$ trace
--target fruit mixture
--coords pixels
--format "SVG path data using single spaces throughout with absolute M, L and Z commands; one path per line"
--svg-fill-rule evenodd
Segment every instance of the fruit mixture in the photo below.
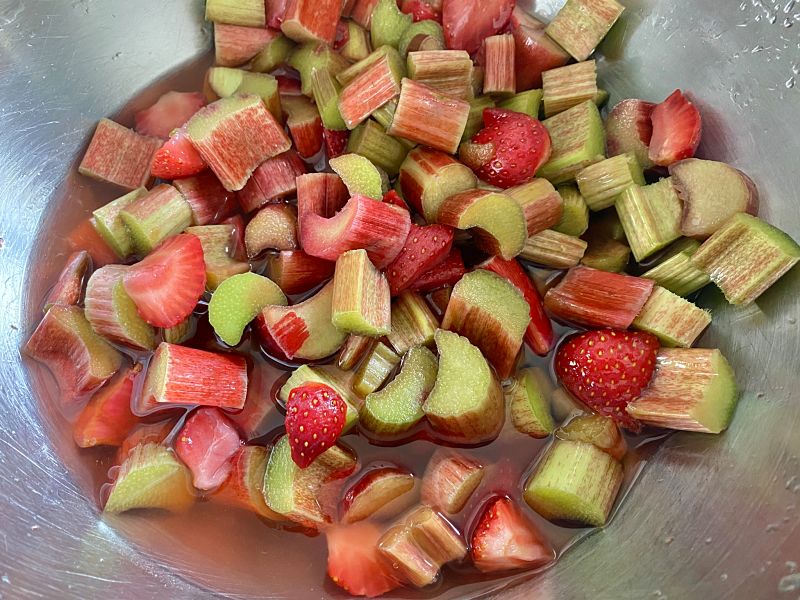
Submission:
M 600 528 L 607 524 L 625 474 L 624 462 L 633 434 L 668 429 L 718 434 L 731 423 L 738 396 L 734 373 L 720 350 L 693 347 L 713 318 L 691 299 L 712 282 L 734 306 L 751 304 L 800 259 L 799 244 L 757 216 L 758 192 L 751 178 L 728 164 L 694 157 L 702 133 L 701 113 L 680 89 L 659 103 L 626 98 L 608 110 L 592 53 L 625 8 L 614 0 L 568 0 L 550 24 L 541 23 L 508 0 L 206 0 L 206 18 L 214 23 L 215 65 L 208 70 L 203 91 L 171 91 L 136 116 L 134 128 L 101 119 L 79 166 L 79 173 L 105 183 L 109 202 L 96 210 L 44 305 L 44 316 L 23 351 L 51 369 L 66 412 L 78 413 L 73 435 L 78 446 L 117 448 L 101 502 L 106 515 L 135 509 L 184 511 L 200 500 L 254 512 L 272 527 L 325 535 L 328 547 L 327 576 L 353 596 L 377 596 L 403 586 L 425 588 L 440 580 L 447 565 L 485 575 L 544 568 L 557 554 L 541 523 Z M 265 395 L 253 352 L 284 373 Z M 408 442 L 430 441 L 423 470 L 406 464 Z M 378 448 L 382 460 L 364 464 L 352 442 L 361 439 Z M 500 443 L 504 459 L 491 463 L 474 450 Z

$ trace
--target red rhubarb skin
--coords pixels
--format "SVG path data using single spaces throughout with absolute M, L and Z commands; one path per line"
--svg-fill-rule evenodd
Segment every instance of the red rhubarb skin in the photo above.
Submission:
M 329 45 L 333 44 L 336 34 L 336 28 L 342 12 L 342 0 L 286 0 L 285 10 L 281 25 L 283 30 L 287 22 L 296 22 L 306 30 L 308 37 L 322 41 Z
M 252 212 L 272 201 L 292 196 L 297 190 L 296 177 L 307 173 L 307 166 L 295 151 L 290 150 L 262 163 L 253 173 L 250 179 L 243 189 L 238 193 L 239 204 L 246 213 Z
M 101 119 L 97 126 L 94 135 L 79 167 L 79 172 L 92 178 L 114 184 L 128 190 L 133 190 L 146 184 L 151 180 L 150 167 L 153 156 L 162 144 L 161 139 L 142 136 L 131 130 L 108 119 Z
M 55 285 L 48 295 L 44 304 L 45 308 L 55 305 L 62 305 L 66 306 L 79 304 L 84 278 L 92 263 L 90 254 L 84 249 L 71 254 L 68 258 Z
M 400 87 L 390 67 L 389 59 L 384 57 L 353 80 L 342 91 L 339 101 L 339 111 L 348 128 L 352 130 L 365 120 L 375 111 L 397 96 L 400 92 Z
M 173 181 L 174 185 L 181 193 L 192 209 L 192 225 L 199 226 L 217 224 L 236 213 L 238 208 L 237 195 L 225 189 L 214 174 L 210 172 L 205 172 L 193 177 Z
M 282 290 L 287 295 L 299 294 L 309 291 L 332 277 L 335 269 L 335 263 L 330 261 L 311 256 L 299 250 L 293 251 L 283 251 L 268 258 L 268 275 Z
M 268 43 L 277 37 L 280 33 L 277 29 L 248 27 L 218 23 L 214 23 L 214 42 L 216 65 L 226 67 L 237 67 L 243 65 L 249 61 L 265 48 Z M 266 0 L 269 8 L 270 1 Z
M 419 169 L 429 176 L 435 176 L 443 169 L 457 162 L 453 157 L 440 151 L 422 147 L 411 150 L 405 161 L 414 161 Z M 422 183 L 414 177 L 408 169 L 401 168 L 399 176 L 400 185 L 404 200 L 410 203 L 419 214 L 423 214 L 422 197 L 424 190 Z
M 77 445 L 82 448 L 98 446 L 120 446 L 140 420 L 130 410 L 134 382 L 141 368 L 129 368 L 126 372 L 96 393 L 80 413 L 73 427 L 73 436 Z
M 510 30 L 515 40 L 515 69 L 517 92 L 533 89 L 540 89 L 542 85 L 542 78 L 541 74 L 545 71 L 566 65 L 570 59 L 570 55 L 545 34 L 545 24 L 529 15 L 521 7 L 516 7 L 512 14 L 510 22 Z
M 310 336 L 306 323 L 297 313 L 292 311 L 286 314 L 273 325 L 270 325 L 264 317 L 263 311 L 256 319 L 256 327 L 265 348 L 274 356 L 280 359 L 293 360 L 301 350 L 303 346 Z

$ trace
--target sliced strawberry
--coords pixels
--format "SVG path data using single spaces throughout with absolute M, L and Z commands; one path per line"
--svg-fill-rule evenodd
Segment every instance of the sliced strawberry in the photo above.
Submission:
M 316 383 L 305 383 L 291 390 L 286 406 L 286 415 L 285 426 L 293 460 L 301 468 L 306 468 L 324 451 L 335 444 L 344 427 L 347 408 L 345 403 L 336 391 L 327 385 Z
M 156 103 L 147 109 L 135 113 L 135 129 L 139 134 L 167 139 L 173 130 L 181 127 L 201 108 L 206 104 L 203 94 L 196 92 L 189 93 L 170 91 L 160 97 Z
M 396 258 L 386 269 L 387 278 L 389 282 L 391 294 L 394 296 L 406 289 L 423 274 L 440 264 L 447 258 L 451 249 L 454 235 L 452 228 L 442 225 L 431 225 L 422 227 L 412 223 L 408 236 L 402 249 Z
M 102 445 L 115 446 L 121 445 L 132 429 L 138 423 L 138 419 L 131 411 L 131 398 L 133 391 L 134 381 L 142 366 L 137 364 L 96 392 L 81 412 L 73 427 L 73 435 L 77 445 L 84 448 Z
M 487 37 L 502 31 L 508 23 L 515 5 L 515 0 L 444 0 L 442 7 L 442 20 L 445 40 L 447 48 L 466 51 L 473 54 L 480 48 L 483 40 Z
M 486 108 L 483 113 L 485 126 L 468 142 L 461 145 L 459 152 L 461 160 L 474 171 L 477 176 L 488 183 L 505 189 L 522 184 L 533 178 L 539 167 L 549 159 L 551 152 L 551 141 L 547 130 L 541 122 L 527 115 L 501 108 Z
M 301 83 L 298 78 L 284 75 L 277 75 L 276 78 L 278 85 L 280 95 L 294 96 L 301 95 Z
M 649 149 L 649 157 L 656 165 L 667 166 L 679 160 L 693 157 L 700 141 L 702 125 L 699 110 L 682 94 L 681 90 L 675 90 L 666 100 L 654 108 L 651 117 L 653 129 Z
M 178 129 L 171 136 L 154 155 L 151 167 L 151 174 L 155 177 L 169 180 L 190 177 L 198 174 L 206 169 L 207 165 L 200 155 L 185 135 L 183 130 Z
M 450 252 L 441 263 L 419 276 L 408 288 L 414 291 L 427 292 L 448 286 L 452 286 L 459 281 L 466 271 L 460 251 L 456 248 L 452 248 Z
M 367 520 L 347 526 L 338 526 L 326 530 L 328 549 L 328 575 L 337 585 L 352 595 L 358 596 L 377 597 L 400 586 L 391 566 L 383 561 L 378 550 L 378 542 L 382 534 L 381 527 Z
M 348 130 L 341 131 L 326 129 L 324 129 L 323 136 L 326 152 L 328 159 L 335 158 L 345 153 L 351 132 Z
M 509 497 L 499 497 L 490 501 L 479 520 L 472 537 L 471 550 L 474 564 L 482 572 L 497 572 L 525 568 L 530 569 L 542 566 L 554 560 L 555 554 L 552 548 L 529 519 L 525 517 Z
M 231 459 L 242 444 L 241 440 L 234 425 L 218 408 L 199 408 L 189 417 L 179 433 L 175 442 L 175 452 L 192 472 L 194 487 L 203 490 L 211 490 L 222 484 L 228 477 L 231 471 Z
M 400 196 L 395 190 L 389 190 L 384 196 L 382 200 L 383 202 L 395 205 L 406 210 L 410 210 L 407 204 Z
M 401 11 L 406 14 L 411 14 L 415 23 L 424 20 L 432 20 L 442 23 L 442 4 L 441 0 L 402 0 L 401 7 Z
M 194 309 L 205 289 L 206 275 L 202 246 L 199 239 L 195 235 L 181 234 L 168 239 L 140 262 L 130 267 L 123 279 L 124 288 L 134 302 L 141 317 L 151 325 L 165 328 L 172 327 L 183 321 Z
M 641 427 L 639 423 L 628 415 L 625 409 L 629 402 L 639 397 L 653 376 L 659 343 L 656 337 L 648 333 L 609 329 L 600 329 L 570 336 L 558 349 L 554 366 L 556 374 L 568 391 L 597 413 L 611 417 L 619 424 L 637 432 Z

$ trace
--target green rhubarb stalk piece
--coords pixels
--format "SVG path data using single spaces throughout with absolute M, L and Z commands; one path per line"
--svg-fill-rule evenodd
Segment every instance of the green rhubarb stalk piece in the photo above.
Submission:
M 401 12 L 397 5 L 396 0 L 379 0 L 372 13 L 370 25 L 370 34 L 373 47 L 389 46 L 397 48 L 403 35 L 413 22 L 412 16 Z
M 435 355 L 427 348 L 418 346 L 409 350 L 405 356 L 400 373 L 380 391 L 371 393 L 367 397 L 360 411 L 360 424 L 370 432 L 385 435 L 398 434 L 409 430 L 425 416 L 422 407 L 425 400 L 433 388 L 436 380 L 438 365 Z
M 443 28 L 438 22 L 430 19 L 425 19 L 420 21 L 413 23 L 407 28 L 401 37 L 398 47 L 399 53 L 405 59 L 410 51 L 437 50 L 445 49 Z
M 440 324 L 425 300 L 420 294 L 412 291 L 404 291 L 392 302 L 391 315 L 391 330 L 387 337 L 389 342 L 398 354 L 403 355 L 416 346 L 432 346 L 434 339 L 434 335 Z
M 549 133 L 551 140 L 551 157 L 537 172 L 537 176 L 550 180 L 554 185 L 571 181 L 581 169 L 605 159 L 605 137 L 604 126 L 598 109 L 594 102 L 589 100 L 547 119 L 543 122 Z
M 630 260 L 631 250 L 627 244 L 611 238 L 605 239 L 594 237 L 590 237 L 587 248 L 580 262 L 584 265 L 592 268 L 605 271 L 618 273 L 623 271 L 627 266 Z
M 481 130 L 484 126 L 483 117 L 483 113 L 486 108 L 491 108 L 495 107 L 495 101 L 489 96 L 477 96 L 469 100 L 470 108 L 466 126 L 461 141 L 465 142 L 469 140 Z
M 347 20 L 346 24 L 348 31 L 348 36 L 346 41 L 339 51 L 340 55 L 349 61 L 356 62 L 362 60 L 371 53 L 372 49 L 370 41 L 370 36 L 366 30 L 353 20 Z
M 499 107 L 529 115 L 538 120 L 543 93 L 541 89 L 535 89 L 522 92 L 508 98 L 500 102 Z
M 384 275 L 373 266 L 365 250 L 359 249 L 343 253 L 337 260 L 333 282 L 332 323 L 340 331 L 375 337 L 386 335 L 391 331 L 391 299 L 389 285 Z
M 400 362 L 400 357 L 392 350 L 382 342 L 378 342 L 367 355 L 355 375 L 353 382 L 353 389 L 359 396 L 364 397 L 376 391 L 388 378 Z
M 478 348 L 472 345 L 468 339 L 448 331 L 438 330 L 435 336 L 439 357 L 439 368 L 434 386 L 422 408 L 434 431 L 450 439 L 471 443 L 479 443 L 494 438 L 502 427 L 504 416 L 504 401 L 502 389 L 494 373 Z
M 712 280 L 706 272 L 694 265 L 691 258 L 701 244 L 695 240 L 685 240 L 689 245 L 681 245 L 681 249 L 675 253 L 669 252 L 661 262 L 644 273 L 642 277 L 654 280 L 662 287 L 680 296 L 687 296 L 701 289 Z
M 616 199 L 615 206 L 626 237 L 636 260 L 640 262 L 681 237 L 680 225 L 682 209 L 682 204 L 672 184 L 671 178 L 667 178 L 647 186 L 633 185 L 624 190 Z
M 350 371 L 369 353 L 376 342 L 374 338 L 366 336 L 362 336 L 351 334 L 347 339 L 340 352 L 337 363 L 339 368 L 345 371 Z
M 547 376 L 541 369 L 529 368 L 521 371 L 514 377 L 512 385 L 506 393 L 506 397 L 510 404 L 511 418 L 515 428 L 520 432 L 535 438 L 546 438 L 556 427 L 550 411 L 549 395 L 553 392 Z
M 148 193 L 147 188 L 141 187 L 107 204 L 93 212 L 92 226 L 119 258 L 124 259 L 131 255 L 135 250 L 133 238 L 122 220 L 120 215 L 121 211 Z
M 216 23 L 263 28 L 266 24 L 266 16 L 265 5 L 262 0 L 207 0 L 205 10 L 205 19 Z
M 591 54 L 606 35 L 622 13 L 625 7 L 615 0 L 568 0 L 545 29 L 545 33 L 554 40 L 578 61 L 584 61 Z
M 264 73 L 256 73 L 240 69 L 224 67 L 210 67 L 207 76 L 208 85 L 219 98 L 226 98 L 238 94 L 250 94 L 260 97 L 269 111 L 278 121 L 282 121 L 281 103 L 277 79 L 271 75 Z
M 625 189 L 633 185 L 645 186 L 645 182 L 642 169 L 633 153 L 626 153 L 597 162 L 586 167 L 576 174 L 576 180 L 581 194 L 590 210 L 599 211 L 614 205 L 617 198 Z
M 290 204 L 274 203 L 262 207 L 250 221 L 245 228 L 244 242 L 248 258 L 253 259 L 268 249 L 280 251 L 290 251 L 298 249 L 297 230 L 297 210 L 295 206 Z
M 679 296 L 659 286 L 655 286 L 651 295 L 638 315 L 633 322 L 632 327 L 650 333 L 658 337 L 663 346 L 672 347 L 691 347 L 711 322 L 711 314 Z
M 435 51 L 418 51 L 409 53 L 407 57 L 407 67 L 408 77 L 450 96 L 468 101 L 472 96 L 472 81 L 473 63 L 468 53 L 461 50 L 437 50 Z
M 644 390 L 639 398 L 629 403 L 626 410 L 634 418 L 645 424 L 672 429 L 709 433 L 720 433 L 728 427 L 733 417 L 739 394 L 733 371 L 722 353 L 716 349 L 676 349 L 661 349 L 656 358 L 656 371 L 648 387 Z
M 593 100 L 596 105 L 600 108 L 606 105 L 610 97 L 610 93 L 604 89 L 599 88 Z
M 606 524 L 623 478 L 623 472 L 621 464 L 604 451 L 589 443 L 561 440 L 555 440 L 548 449 L 524 487 L 524 500 L 538 513 L 549 520 L 574 522 L 599 527 Z
M 347 405 L 347 409 L 343 434 L 349 431 L 358 421 L 359 416 L 358 409 L 363 404 L 362 400 L 352 389 L 352 374 L 341 370 L 331 365 L 317 366 L 302 365 L 294 371 L 279 391 L 278 399 L 285 405 L 288 400 L 291 390 L 306 383 L 318 383 L 327 385 L 335 390 Z
M 269 73 L 273 71 L 277 68 L 286 64 L 292 51 L 295 47 L 295 43 L 290 39 L 281 33 L 269 41 L 259 53 L 253 59 L 251 65 L 251 70 L 258 73 Z
M 691 257 L 692 264 L 704 271 L 721 290 L 730 304 L 747 305 L 752 303 L 800 260 L 800 245 L 784 232 L 760 219 L 745 213 L 738 213 L 732 217 L 706 241 L 700 247 Z
M 388 102 L 373 112 L 372 116 L 383 128 L 384 132 L 388 130 L 393 120 L 397 107 L 397 100 L 393 99 Z M 417 143 L 404 138 L 393 136 L 388 136 L 392 139 L 402 144 L 404 148 L 408 151 L 416 147 Z
M 563 201 L 562 215 L 560 221 L 552 227 L 553 230 L 571 236 L 580 237 L 585 233 L 589 226 L 589 209 L 575 184 L 562 184 L 556 188 Z
M 372 119 L 368 119 L 356 128 L 352 133 L 348 141 L 347 152 L 361 156 L 393 178 L 398 175 L 402 164 L 410 149 L 397 139 L 388 135 L 383 127 Z
M 326 69 L 335 77 L 349 67 L 349 62 L 326 44 L 312 42 L 300 45 L 290 54 L 288 62 L 290 66 L 299 72 L 301 79 L 301 92 L 305 95 L 310 97 L 313 95 L 312 76 L 314 69 Z
M 339 110 L 339 99 L 341 92 L 341 86 L 328 69 L 314 69 L 311 76 L 313 96 L 324 126 L 327 129 L 340 131 L 348 129 Z
M 162 336 L 164 341 L 171 344 L 183 344 L 190 339 L 194 337 L 197 329 L 197 318 L 191 314 L 179 324 L 169 328 L 162 329 Z
M 208 306 L 209 321 L 217 336 L 229 346 L 236 346 L 240 342 L 245 328 L 266 306 L 273 305 L 287 306 L 289 301 L 281 290 L 271 279 L 250 272 L 234 275 L 221 283 L 214 292 Z
M 350 196 L 360 194 L 380 201 L 388 188 L 388 176 L 377 167 L 367 158 L 358 154 L 350 153 L 334 158 L 329 161 L 330 166 L 341 178 L 348 189 Z
M 170 185 L 161 184 L 122 209 L 119 215 L 132 237 L 136 252 L 140 254 L 147 254 L 164 239 L 182 232 L 191 224 L 192 216 L 191 208 L 177 189 Z
M 577 415 L 555 431 L 555 437 L 560 440 L 589 443 L 608 454 L 616 460 L 622 461 L 627 450 L 627 444 L 613 418 L 597 414 Z
M 595 60 L 589 60 L 545 71 L 542 75 L 544 113 L 546 117 L 551 117 L 586 101 L 594 103 L 594 99 L 598 92 Z
M 235 275 L 248 272 L 250 268 L 249 263 L 237 261 L 230 256 L 232 249 L 232 242 L 235 226 L 231 224 L 220 224 L 218 225 L 210 225 L 190 227 L 186 229 L 186 233 L 196 236 L 200 240 L 203 251 L 206 273 L 206 286 L 211 291 L 215 291 L 222 282 Z
M 570 268 L 579 264 L 585 253 L 588 245 L 584 240 L 552 230 L 545 230 L 527 239 L 520 257 L 535 264 L 546 267 L 560 269 Z
M 134 509 L 160 509 L 176 512 L 182 511 L 190 507 L 195 499 L 191 489 L 191 476 L 187 468 L 175 457 L 174 453 L 167 448 L 158 444 L 148 443 L 134 448 L 123 463 L 118 474 L 104 508 L 104 513 L 115 514 Z

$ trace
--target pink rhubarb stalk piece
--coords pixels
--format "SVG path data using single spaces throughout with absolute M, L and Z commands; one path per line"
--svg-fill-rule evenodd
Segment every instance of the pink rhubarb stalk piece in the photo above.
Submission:
M 216 65 L 227 67 L 237 67 L 245 64 L 257 55 L 267 44 L 278 36 L 280 32 L 274 29 L 249 27 L 218 23 L 214 24 L 214 42 Z
M 545 33 L 545 24 L 531 16 L 520 7 L 516 6 L 513 11 L 510 21 L 510 30 L 515 42 L 515 67 L 517 92 L 533 89 L 538 89 L 542 87 L 542 72 L 566 65 L 571 56 Z
M 298 221 L 302 240 L 302 227 L 304 219 L 310 215 L 316 215 L 327 219 L 333 216 L 344 207 L 349 198 L 349 192 L 339 176 L 332 173 L 312 173 L 296 177 L 298 213 Z
M 355 0 L 350 13 L 350 17 L 363 28 L 369 30 L 371 25 L 371 18 L 375 8 L 379 1 L 380 0 Z
M 310 256 L 304 252 L 298 251 L 284 251 L 268 256 L 266 275 L 278 285 L 285 294 L 289 295 L 305 293 L 332 277 L 334 273 L 335 266 L 334 262 Z
M 88 148 L 78 169 L 80 173 L 97 180 L 114 184 L 132 191 L 149 183 L 151 178 L 150 167 L 154 155 L 162 143 L 160 139 L 141 135 L 109 119 L 100 119 Z
M 101 446 L 120 446 L 140 420 L 130 410 L 135 378 L 141 371 L 141 365 L 136 364 L 95 393 L 79 415 L 73 427 L 73 437 L 77 445 L 82 448 Z
M 198 92 L 183 92 L 171 91 L 164 94 L 150 107 L 135 114 L 135 129 L 140 135 L 156 137 L 166 140 L 174 129 L 179 129 L 201 108 L 207 103 L 203 94 Z
M 92 264 L 91 256 L 85 249 L 70 254 L 62 270 L 56 283 L 49 293 L 44 304 L 44 311 L 55 305 L 62 305 L 66 306 L 79 304 L 85 276 Z
M 296 178 L 307 173 L 307 165 L 294 150 L 289 150 L 262 163 L 254 172 L 247 184 L 238 194 L 238 199 L 242 209 L 247 213 L 252 212 L 270 202 L 293 196 L 297 190 Z
M 239 449 L 242 443 L 234 425 L 218 408 L 200 408 L 190 416 L 178 434 L 175 443 L 175 452 L 193 474 L 193 486 L 204 491 L 215 489 L 225 482 L 232 470 L 231 459 Z
M 319 41 L 332 45 L 336 36 L 336 28 L 341 16 L 342 8 L 342 0 L 288 0 L 280 27 L 283 33 L 289 38 L 299 42 L 312 42 Z
M 307 159 L 313 157 L 321 150 L 323 141 L 323 126 L 321 117 L 314 103 L 303 95 L 286 97 L 282 101 L 282 107 L 287 116 L 286 123 L 298 154 L 302 157 Z
M 510 95 L 514 94 L 516 90 L 515 62 L 515 44 L 514 37 L 508 34 L 487 37 L 483 43 L 484 55 L 484 79 L 483 90 L 484 94 L 492 94 L 496 93 Z
M 217 224 L 236 213 L 238 207 L 236 193 L 230 192 L 223 187 L 219 180 L 212 172 L 207 171 L 196 176 L 177 180 L 172 183 L 181 193 L 191 208 L 192 214 L 192 225 L 199 226 Z
M 352 81 L 342 90 L 339 100 L 339 110 L 344 121 L 348 128 L 352 130 L 365 120 L 375 111 L 397 96 L 400 92 L 400 85 L 397 74 L 393 71 L 389 56 L 383 56 Z

